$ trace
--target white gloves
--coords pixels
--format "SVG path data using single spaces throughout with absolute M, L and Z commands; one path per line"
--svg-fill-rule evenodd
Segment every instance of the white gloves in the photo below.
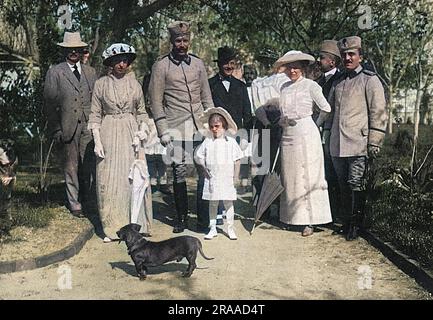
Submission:
M 100 133 L 99 129 L 92 129 L 92 132 L 94 140 L 95 145 L 94 150 L 95 155 L 100 158 L 105 158 L 105 156 L 103 146 L 100 137 Z
M 242 151 L 244 151 L 248 148 L 249 144 L 247 140 L 246 139 L 242 139 L 241 137 L 240 141 L 239 146 Z

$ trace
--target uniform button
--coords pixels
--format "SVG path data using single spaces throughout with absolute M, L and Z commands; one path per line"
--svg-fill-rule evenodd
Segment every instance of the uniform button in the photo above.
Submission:
M 81 120 L 78 120 L 78 124 L 81 124 Z
M 78 110 L 74 110 L 75 114 L 77 111 Z

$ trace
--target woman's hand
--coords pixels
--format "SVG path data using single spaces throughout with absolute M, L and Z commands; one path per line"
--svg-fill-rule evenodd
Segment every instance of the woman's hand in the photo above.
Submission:
M 95 145 L 94 150 L 95 155 L 100 158 L 105 158 L 104 148 L 103 147 L 100 137 L 100 133 L 99 129 L 92 129 L 92 132 L 94 140 Z

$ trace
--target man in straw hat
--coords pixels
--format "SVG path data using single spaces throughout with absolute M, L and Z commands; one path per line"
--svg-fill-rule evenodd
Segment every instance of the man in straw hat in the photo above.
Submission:
M 87 123 L 90 112 L 91 98 L 94 85 L 97 78 L 95 70 L 91 67 L 80 63 L 82 51 L 88 45 L 82 41 L 79 32 L 65 32 L 63 42 L 57 44 L 63 49 L 65 61 L 50 68 L 47 73 L 44 86 L 44 93 L 45 103 L 44 107 L 48 122 L 48 132 L 62 147 L 64 155 L 64 170 L 68 208 L 74 216 L 83 217 L 81 201 L 85 199 L 89 192 L 95 167 L 91 133 L 87 128 Z
M 153 66 L 149 89 L 151 109 L 161 143 L 165 146 L 173 146 L 172 151 L 180 150 L 181 159 L 173 160 L 172 164 L 173 170 L 173 189 L 177 214 L 173 231 L 175 233 L 183 232 L 187 225 L 188 201 L 186 180 L 187 170 L 186 161 L 192 162 L 193 149 L 201 142 L 201 138 L 196 134 L 200 128 L 199 118 L 205 109 L 214 106 L 209 86 L 207 73 L 203 61 L 188 52 L 190 41 L 190 27 L 188 23 L 183 21 L 175 21 L 168 26 L 172 48 L 170 53 L 159 58 Z M 207 203 L 203 200 L 201 195 L 204 181 L 203 177 L 199 177 L 197 192 L 197 228 L 202 231 L 209 226 Z
M 322 88 L 323 95 L 328 98 L 333 81 L 338 78 L 341 72 L 338 68 L 341 61 L 341 57 L 336 40 L 324 40 L 320 48 L 318 63 L 323 75 L 316 81 Z M 338 179 L 333 166 L 329 150 L 330 130 L 332 123 L 332 118 L 325 121 L 322 128 L 322 141 L 324 152 L 325 175 L 328 185 L 328 191 L 333 219 L 334 222 L 338 215 L 338 211 L 340 207 L 339 198 L 339 192 Z
M 333 117 L 330 140 L 330 152 L 340 186 L 342 206 L 344 213 L 343 227 L 336 233 L 343 233 L 348 241 L 356 239 L 363 221 L 366 197 L 365 186 L 365 174 L 367 167 L 367 158 L 374 159 L 378 154 L 384 139 L 387 120 L 386 104 L 383 86 L 375 73 L 364 69 L 361 64 L 362 57 L 361 44 L 361 37 L 351 36 L 339 40 L 338 45 L 345 70 L 339 78 L 335 81 L 331 90 L 329 100 L 333 108 Z

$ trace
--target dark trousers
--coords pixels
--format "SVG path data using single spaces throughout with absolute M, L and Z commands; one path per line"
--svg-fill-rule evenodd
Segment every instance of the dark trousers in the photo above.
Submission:
M 198 174 L 196 201 L 197 225 L 201 228 L 207 228 L 209 224 L 208 207 L 208 201 L 202 199 L 204 184 L 204 177 L 200 169 L 193 160 L 193 155 L 196 148 L 200 145 L 202 141 L 173 141 L 173 148 L 167 150 L 168 158 L 163 161 L 171 161 L 173 170 L 173 184 L 180 184 L 186 182 L 187 174 L 187 164 L 195 163 Z M 175 197 L 175 201 L 178 199 L 185 199 L 185 197 Z
M 94 186 L 96 174 L 96 164 L 94 152 L 94 145 L 91 133 L 87 128 L 87 124 L 83 116 L 78 124 L 72 140 L 65 143 L 64 142 L 63 149 L 64 160 L 63 158 L 67 203 L 68 207 L 70 211 L 82 210 L 82 202 L 91 198 L 91 192 L 95 189 Z
M 367 160 L 366 156 L 356 156 L 354 157 L 332 157 L 332 161 L 337 175 L 339 184 L 341 199 L 343 217 L 343 223 L 348 223 L 351 218 L 354 214 L 353 209 L 354 208 L 355 194 L 365 191 L 365 175 L 367 167 Z
M 338 220 L 341 216 L 340 210 L 341 208 L 340 193 L 340 188 L 337 174 L 334 167 L 330 153 L 329 144 L 330 140 L 329 137 L 324 142 L 323 146 L 324 156 L 325 178 L 327 182 L 328 186 L 328 194 L 330 203 L 332 218 L 334 222 Z

